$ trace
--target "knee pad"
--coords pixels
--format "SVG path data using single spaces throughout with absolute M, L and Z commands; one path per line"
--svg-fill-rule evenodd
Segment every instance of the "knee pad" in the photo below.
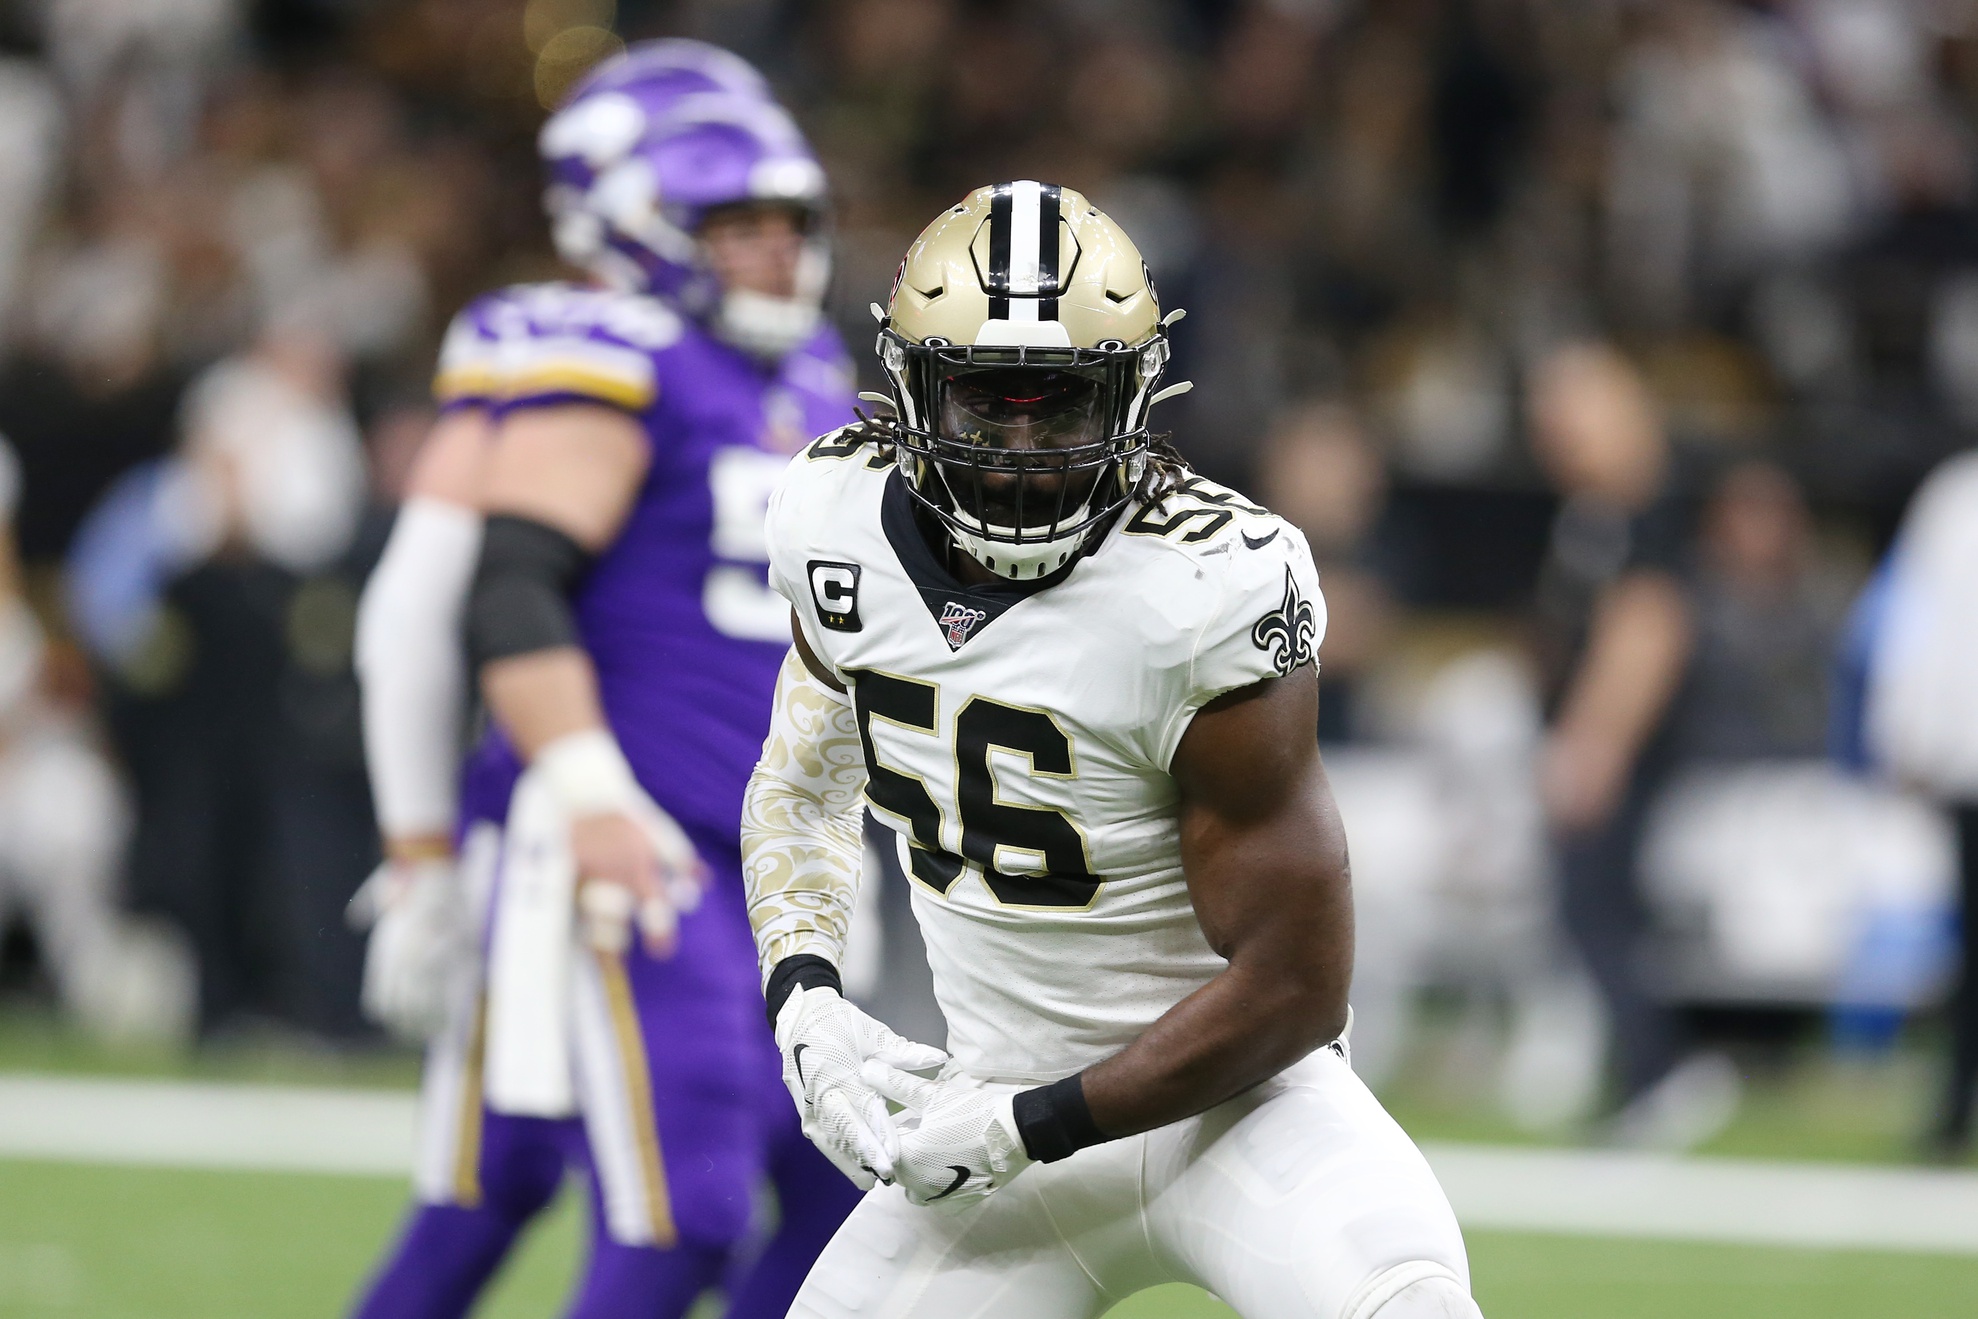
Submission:
M 1384 1271 L 1363 1288 L 1353 1304 L 1349 1305 L 1342 1319 L 1482 1319 L 1481 1313 L 1468 1291 L 1454 1273 L 1441 1264 L 1415 1260 Z

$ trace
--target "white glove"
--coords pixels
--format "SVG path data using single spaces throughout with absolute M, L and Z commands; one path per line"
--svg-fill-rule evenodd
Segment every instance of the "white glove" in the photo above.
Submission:
M 776 1018 L 775 1038 L 783 1059 L 783 1080 L 799 1110 L 803 1134 L 862 1190 L 892 1179 L 898 1144 L 883 1098 L 862 1078 L 861 1068 L 871 1059 L 895 1068 L 926 1070 L 945 1065 L 948 1056 L 941 1050 L 903 1038 L 826 987 L 800 987 L 789 993 Z
M 893 1176 L 913 1204 L 958 1207 L 978 1202 L 1009 1182 L 1033 1162 L 1024 1147 L 1013 1113 L 1014 1092 L 993 1093 L 952 1081 L 925 1081 L 876 1060 L 865 1063 L 862 1076 L 878 1093 L 904 1107 L 903 1121 L 896 1121 L 897 1148 Z
M 409 863 L 384 862 L 350 900 L 347 917 L 355 928 L 370 929 L 360 999 L 365 1014 L 402 1038 L 416 1042 L 432 1038 L 444 1029 L 451 1006 L 464 995 L 478 971 L 479 949 L 473 917 L 453 860 L 435 859 Z

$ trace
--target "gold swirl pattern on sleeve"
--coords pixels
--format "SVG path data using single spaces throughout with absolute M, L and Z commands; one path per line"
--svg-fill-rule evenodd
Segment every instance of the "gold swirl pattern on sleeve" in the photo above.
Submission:
M 814 679 L 793 647 L 779 672 L 769 733 L 744 797 L 741 830 L 744 881 L 750 918 L 764 975 L 787 956 L 809 953 L 840 965 L 862 865 L 862 796 L 867 774 L 850 700 Z

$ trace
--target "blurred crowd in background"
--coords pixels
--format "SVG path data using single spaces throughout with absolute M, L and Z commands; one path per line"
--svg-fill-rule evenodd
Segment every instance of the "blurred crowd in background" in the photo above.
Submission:
M 0 10 L 0 417 L 19 570 L 0 573 L 0 866 L 13 901 L 0 977 L 51 991 L 104 1031 L 220 1034 L 277 1023 L 332 1039 L 363 1038 L 355 991 L 361 948 L 341 909 L 376 859 L 349 656 L 355 601 L 431 409 L 425 388 L 447 317 L 479 290 L 559 275 L 543 227 L 533 138 L 546 110 L 589 64 L 644 35 L 695 34 L 756 60 L 791 104 L 828 168 L 835 208 L 834 314 L 861 365 L 897 260 L 928 216 L 982 182 L 1032 176 L 1078 187 L 1139 240 L 1167 307 L 1186 307 L 1172 373 L 1198 386 L 1162 418 L 1197 468 L 1254 494 L 1308 531 L 1329 600 L 1321 726 L 1353 839 L 1362 915 L 1359 1063 L 1376 1081 L 1402 1052 L 1416 992 L 1440 985 L 1505 1007 L 1499 1098 L 1536 1127 L 1589 1108 L 1607 1040 L 1625 1098 L 1681 1072 L 1690 1102 L 1629 1118 L 1681 1128 L 1736 1086 L 1665 1005 L 1745 1003 L 1833 1011 L 1838 1039 L 1874 1049 L 1949 976 L 1954 835 L 1930 806 L 1828 766 L 1843 623 L 1925 475 L 1978 436 L 1978 2 L 1939 0 L 132 0 L 13 0 Z

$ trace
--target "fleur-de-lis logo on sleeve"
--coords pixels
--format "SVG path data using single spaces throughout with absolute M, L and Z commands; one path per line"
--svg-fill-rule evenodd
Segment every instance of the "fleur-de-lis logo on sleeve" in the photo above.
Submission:
M 1300 596 L 1291 569 L 1286 567 L 1284 598 L 1279 607 L 1261 617 L 1251 629 L 1251 639 L 1259 649 L 1268 652 L 1276 674 L 1287 675 L 1299 666 L 1313 662 L 1313 643 L 1315 631 L 1315 613 L 1311 603 Z

